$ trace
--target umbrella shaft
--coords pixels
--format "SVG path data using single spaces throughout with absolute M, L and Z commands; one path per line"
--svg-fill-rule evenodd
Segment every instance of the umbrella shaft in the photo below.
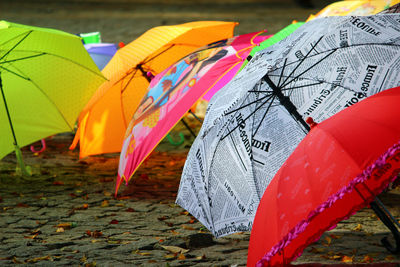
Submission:
M 0 88 L 3 100 L 7 115 L 9 123 L 12 133 L 14 141 L 14 145 L 17 146 L 17 142 L 15 132 L 12 123 L 10 115 L 7 104 L 5 96 L 3 89 L 1 76 L 1 72 L 0 74 Z
M 291 102 L 289 97 L 285 96 L 282 92 L 271 80 L 268 76 L 267 73 L 263 78 L 263 79 L 272 89 L 274 94 L 278 99 L 280 102 L 293 117 L 299 122 L 300 122 L 307 131 L 310 131 L 310 126 L 304 121 L 303 117 L 299 114 L 295 105 Z

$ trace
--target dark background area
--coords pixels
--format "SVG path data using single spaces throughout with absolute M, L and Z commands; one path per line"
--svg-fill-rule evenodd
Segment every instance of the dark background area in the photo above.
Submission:
M 320 1 L 312 0 L 179 0 L 82 0 L 1 0 L 0 5 L 1 19 L 24 24 L 60 29 L 72 33 L 80 33 L 98 31 L 102 34 L 102 42 L 130 42 L 152 27 L 177 24 L 198 20 L 211 20 L 234 21 L 241 23 L 236 27 L 235 34 L 242 34 L 266 29 L 271 33 L 275 33 L 295 20 L 302 21 L 306 20 L 310 14 L 316 13 L 332 1 L 324 0 Z

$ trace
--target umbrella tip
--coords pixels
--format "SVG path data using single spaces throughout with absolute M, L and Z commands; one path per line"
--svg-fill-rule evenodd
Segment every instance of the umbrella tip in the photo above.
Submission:
M 312 128 L 318 124 L 312 119 L 314 118 L 310 117 L 307 117 L 306 119 L 306 123 L 310 125 L 310 128 Z

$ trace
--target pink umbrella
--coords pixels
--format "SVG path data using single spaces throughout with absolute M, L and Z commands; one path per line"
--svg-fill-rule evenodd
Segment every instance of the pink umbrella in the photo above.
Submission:
M 168 68 L 153 78 L 147 92 L 132 119 L 126 133 L 121 152 L 116 189 L 116 194 L 123 179 L 128 183 L 135 171 L 157 145 L 180 120 L 195 103 L 199 99 L 206 93 L 211 90 L 215 92 L 229 81 L 236 73 L 252 48 L 270 36 L 259 36 L 264 32 L 258 32 L 238 36 L 208 45 L 199 49 Z

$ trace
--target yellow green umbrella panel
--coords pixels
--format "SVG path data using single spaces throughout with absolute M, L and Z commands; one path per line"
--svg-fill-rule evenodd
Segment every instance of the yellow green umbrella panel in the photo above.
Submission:
M 18 148 L 54 134 L 62 132 L 72 131 L 78 115 L 83 107 L 95 91 L 105 79 L 87 52 L 78 36 L 57 30 L 28 26 L 4 21 L 0 21 L 0 116 L 0 159 L 14 150 L 18 153 Z

